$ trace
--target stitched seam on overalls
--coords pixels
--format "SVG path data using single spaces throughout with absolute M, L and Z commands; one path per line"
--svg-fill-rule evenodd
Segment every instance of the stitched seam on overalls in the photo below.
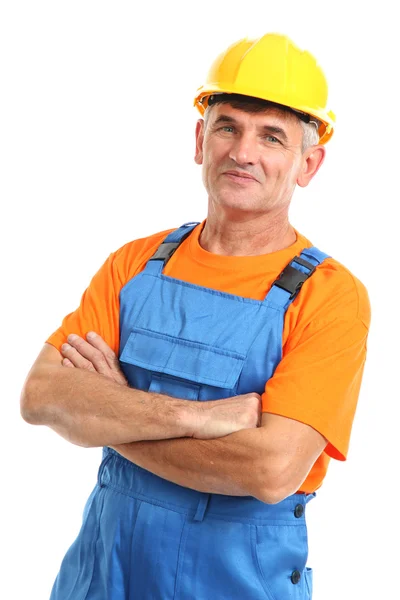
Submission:
M 255 525 L 250 526 L 250 531 L 251 545 L 253 561 L 255 562 L 256 568 L 258 575 L 258 580 L 267 596 L 268 600 L 276 600 L 275 596 L 271 592 L 269 585 L 265 578 L 261 568 L 257 551 L 257 529 Z
M 238 302 L 251 304 L 256 306 L 265 307 L 269 307 L 274 310 L 280 311 L 283 308 L 279 305 L 271 302 L 272 301 L 257 300 L 223 292 L 209 288 L 189 283 L 182 280 L 160 274 L 161 275 L 155 275 L 150 273 L 142 272 L 140 275 L 157 279 L 164 279 L 170 283 L 184 287 L 187 287 L 196 290 L 201 290 L 212 295 L 221 297 Z M 266 295 L 270 291 L 266 290 Z M 129 281 L 132 281 L 137 275 Z
M 198 380 L 194 379 L 189 379 L 188 376 L 192 374 L 182 371 L 178 371 L 169 367 L 168 366 L 168 371 L 160 365 L 155 364 L 151 365 L 147 362 L 141 361 L 135 358 L 135 363 L 126 363 L 129 364 L 133 364 L 139 367 L 144 368 L 152 366 L 161 370 L 157 371 L 154 369 L 155 374 L 165 375 L 169 375 L 181 378 L 196 386 Z M 205 385 L 209 385 L 213 384 L 217 387 L 225 388 L 228 384 L 227 385 L 226 381 L 217 380 L 211 377 L 207 376 L 207 378 L 202 378 L 201 382 L 204 380 Z M 125 363 L 127 361 L 121 361 Z M 186 377 L 183 376 L 186 375 Z
M 150 329 L 149 328 L 145 329 L 138 327 L 132 327 L 131 333 L 139 332 L 151 337 L 170 340 L 182 345 L 195 348 L 206 351 L 211 352 L 239 360 L 243 360 L 246 356 L 244 354 L 229 350 L 225 350 L 211 345 L 196 341 L 188 340 L 185 338 L 174 336 L 164 333 L 157 332 Z
M 234 516 L 230 517 L 224 517 L 216 513 L 207 512 L 206 517 L 215 520 L 227 522 L 238 522 L 251 524 L 255 526 L 264 524 L 272 527 L 285 525 L 286 526 L 298 526 L 305 524 L 300 522 L 300 523 L 289 520 L 279 520 L 272 517 L 268 518 L 260 517 L 242 517 L 244 518 Z
M 98 484 L 101 489 L 102 486 L 102 479 L 104 471 L 106 466 L 114 457 L 113 453 L 109 453 L 103 458 L 98 471 L 97 480 Z
M 86 600 L 88 596 L 91 586 L 93 580 L 96 562 L 97 550 L 97 544 L 99 539 L 100 533 L 100 524 L 103 510 L 104 506 L 105 496 L 105 491 L 101 487 L 99 493 L 103 492 L 102 497 L 101 506 L 97 520 L 96 526 L 96 530 L 95 541 L 93 548 L 92 555 L 93 556 L 92 563 L 91 575 L 88 587 L 85 594 L 82 598 L 82 600 Z
M 183 525 L 181 535 L 178 556 L 176 573 L 175 584 L 175 588 L 174 593 L 173 600 L 179 599 L 179 594 L 181 585 L 184 557 L 188 535 L 191 524 L 186 521 Z
M 118 296 L 119 304 L 119 326 L 120 332 L 119 337 L 121 334 L 122 329 L 121 324 L 121 306 L 123 305 L 122 298 L 128 288 L 133 281 L 137 278 L 145 274 L 141 272 L 130 279 L 121 289 Z M 145 308 L 148 300 L 153 290 L 153 286 L 151 286 L 148 292 L 146 299 L 143 303 L 141 308 L 135 318 L 138 319 Z M 120 356 L 121 352 L 121 348 L 119 348 L 118 357 Z M 119 342 L 121 341 L 119 338 Z
M 310 577 L 311 579 L 312 575 L 310 572 L 313 570 L 311 568 L 306 566 L 304 572 L 304 580 L 305 578 L 306 589 L 308 596 L 307 595 L 307 600 L 311 600 L 312 596 L 311 597 L 312 589 L 312 588 L 310 584 Z
M 131 563 L 132 552 L 133 546 L 133 539 L 135 534 L 136 528 L 138 522 L 140 510 L 141 510 L 142 502 L 140 501 L 136 514 L 134 526 L 131 535 L 129 547 L 129 566 Z M 131 578 L 132 573 L 132 569 L 129 569 L 127 592 L 128 594 L 128 598 L 130 598 Z
M 166 523 L 168 512 L 167 514 L 164 510 L 163 519 L 162 530 L 160 534 L 160 539 L 163 539 L 163 535 L 166 527 Z M 158 567 L 160 563 L 160 547 L 158 547 L 157 557 L 154 566 L 154 572 L 157 573 L 158 571 Z
M 162 502 L 155 499 L 147 496 L 143 494 L 136 494 L 134 495 L 125 488 L 115 486 L 111 484 L 107 483 L 102 485 L 120 494 L 130 498 L 134 500 L 137 499 L 152 505 L 158 506 L 162 508 L 166 508 L 174 512 L 181 514 L 187 515 L 187 517 L 191 513 L 195 514 L 195 510 L 190 508 L 184 508 L 178 505 L 173 504 L 168 502 Z
M 143 494 L 137 494 L 133 495 L 128 489 L 107 483 L 102 486 L 112 490 L 117 493 L 134 500 L 136 499 L 147 503 L 153 505 L 170 510 L 173 512 L 187 516 L 194 516 L 195 512 L 195 508 L 188 508 L 164 501 L 159 501 L 153 497 L 149 497 Z M 290 520 L 278 520 L 271 517 L 271 519 L 260 517 L 254 517 L 250 518 L 245 516 L 243 518 L 234 516 L 230 517 L 229 516 L 225 517 L 217 513 L 213 513 L 207 512 L 206 518 L 217 521 L 221 521 L 230 523 L 234 522 L 247 523 L 255 525 L 281 526 L 297 526 L 304 525 L 304 523 Z
M 227 388 L 231 388 L 238 378 L 238 372 L 242 371 L 245 360 L 245 355 L 230 350 L 226 350 L 212 345 L 208 345 L 201 342 L 189 340 L 164 333 L 159 333 L 147 328 L 133 327 L 129 336 L 126 346 L 120 356 L 121 362 L 134 365 L 152 371 L 156 370 L 161 374 L 165 374 L 180 378 L 194 383 L 202 383 L 219 387 Z M 186 353 L 190 350 L 199 351 L 203 353 L 207 353 L 207 357 L 202 360 L 218 360 L 226 362 L 229 360 L 229 365 L 219 371 L 224 374 L 225 378 L 219 377 L 212 377 L 210 373 L 194 373 L 188 370 L 174 368 L 170 365 L 166 364 L 165 360 L 156 361 L 153 356 L 150 360 L 142 360 L 128 344 L 134 344 L 135 334 L 142 335 L 152 341 L 162 340 L 171 345 L 171 352 L 173 347 Z

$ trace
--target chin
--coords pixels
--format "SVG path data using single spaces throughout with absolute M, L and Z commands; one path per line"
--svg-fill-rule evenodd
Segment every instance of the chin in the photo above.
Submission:
M 249 198 L 249 195 L 244 193 L 236 194 L 232 194 L 232 192 L 223 192 L 223 191 L 212 196 L 215 200 L 215 204 L 226 209 L 246 211 L 256 211 L 261 209 L 261 203 L 255 199 Z

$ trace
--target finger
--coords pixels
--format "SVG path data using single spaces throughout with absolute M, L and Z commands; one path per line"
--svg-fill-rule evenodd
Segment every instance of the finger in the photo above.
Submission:
M 79 368 L 88 370 L 95 371 L 94 367 L 93 367 L 92 363 L 85 358 L 73 347 L 70 344 L 66 343 L 62 345 L 60 350 L 63 357 L 71 362 L 73 366 Z
M 67 358 L 63 358 L 62 363 L 62 365 L 71 368 L 75 368 L 72 362 Z
M 86 337 L 89 343 L 96 348 L 102 353 L 108 364 L 113 378 L 115 382 L 121 385 L 128 385 L 128 382 L 120 366 L 118 358 L 115 353 L 99 334 L 94 331 L 89 331 Z
M 103 354 L 96 348 L 81 337 L 75 334 L 70 334 L 67 339 L 70 345 L 85 359 L 91 363 L 95 371 L 106 376 L 110 376 L 110 368 Z M 74 359 L 73 361 L 70 356 L 66 358 L 70 358 L 75 365 Z
M 95 332 L 89 331 L 86 337 L 88 341 L 93 347 L 97 349 L 102 353 L 110 367 L 114 369 L 116 366 L 119 370 L 119 362 L 117 357 L 113 350 L 112 350 L 101 336 Z
M 87 333 L 87 338 L 88 342 L 101 352 L 105 358 L 111 370 L 112 370 L 114 379 L 119 383 L 127 383 L 124 375 L 120 367 L 119 361 L 116 355 L 112 349 L 108 345 L 100 335 L 92 331 Z

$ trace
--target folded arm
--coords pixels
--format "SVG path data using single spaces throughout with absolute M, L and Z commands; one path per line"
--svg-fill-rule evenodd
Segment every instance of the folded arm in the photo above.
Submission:
M 106 444 L 134 463 L 169 481 L 203 492 L 242 496 L 250 495 L 269 503 L 275 503 L 297 491 L 307 476 L 312 466 L 327 444 L 326 439 L 312 427 L 299 421 L 274 414 L 264 413 L 260 427 L 241 427 L 221 435 L 208 436 L 219 439 L 195 439 L 187 438 L 129 442 L 120 444 L 110 443 Z M 82 370 L 88 367 L 98 374 L 103 368 L 102 357 L 111 350 L 100 336 L 86 340 L 76 336 L 69 349 L 62 348 L 63 364 L 72 377 L 77 377 Z M 222 407 L 226 401 L 220 400 L 214 402 L 197 403 L 189 401 L 183 402 L 197 408 L 217 406 Z M 246 413 L 247 396 L 237 396 L 236 407 L 228 406 L 231 410 L 239 407 L 239 413 Z M 110 369 L 103 375 L 116 378 L 120 372 L 118 361 L 112 361 Z
M 340 460 L 345 460 L 354 413 L 361 384 L 366 352 L 367 325 L 360 318 L 348 319 L 337 318 L 332 320 L 316 320 L 310 323 L 301 340 L 293 343 L 293 348 L 286 348 L 286 353 L 266 386 L 262 424 L 259 429 L 243 431 L 219 439 L 201 442 L 196 440 L 175 440 L 117 447 L 118 451 L 132 461 L 160 476 L 182 485 L 206 492 L 235 495 L 251 495 L 270 503 L 280 500 L 300 489 L 315 462 L 325 449 L 328 455 Z
M 70 442 L 86 447 L 121 444 L 138 441 L 175 438 L 188 436 L 202 439 L 215 438 L 249 427 L 257 427 L 260 415 L 260 397 L 254 394 L 206 403 L 195 403 L 128 387 L 124 376 L 119 367 L 118 359 L 101 337 L 96 335 L 92 345 L 78 336 L 72 336 L 71 343 L 87 349 L 92 362 L 85 358 L 70 344 L 64 345 L 64 351 L 72 360 L 78 356 L 80 368 L 71 370 L 60 352 L 51 345 L 46 344 L 33 366 L 27 378 L 21 394 L 21 412 L 24 419 L 32 424 L 48 426 Z M 100 343 L 101 350 L 95 347 Z
M 180 439 L 133 443 L 114 446 L 114 449 L 129 460 L 159 476 L 180 485 L 204 492 L 241 496 L 250 495 L 268 503 L 275 503 L 296 492 L 306 478 L 312 466 L 326 446 L 327 442 L 323 436 L 311 427 L 295 420 L 264 412 L 262 419 L 262 426 L 257 429 L 246 429 L 219 439 L 209 440 Z

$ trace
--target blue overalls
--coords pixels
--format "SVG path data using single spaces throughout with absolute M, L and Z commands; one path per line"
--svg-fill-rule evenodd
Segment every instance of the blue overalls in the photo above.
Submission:
M 97 484 L 86 504 L 81 531 L 65 557 L 53 588 L 50 600 L 309 600 L 312 593 L 312 572 L 306 566 L 308 552 L 305 505 L 315 494 L 295 494 L 274 505 L 268 505 L 252 497 L 239 497 L 202 493 L 171 483 L 135 465 L 110 448 L 104 448 Z M 263 393 L 265 386 L 282 357 L 282 335 L 285 313 L 303 283 L 327 256 L 315 248 L 306 249 L 291 261 L 272 286 L 264 301 L 254 300 L 198 286 L 164 275 L 162 271 L 166 262 L 196 224 L 186 224 L 168 236 L 142 272 L 129 281 L 120 292 L 120 363 L 131 387 L 195 401 L 214 400 L 252 392 Z

